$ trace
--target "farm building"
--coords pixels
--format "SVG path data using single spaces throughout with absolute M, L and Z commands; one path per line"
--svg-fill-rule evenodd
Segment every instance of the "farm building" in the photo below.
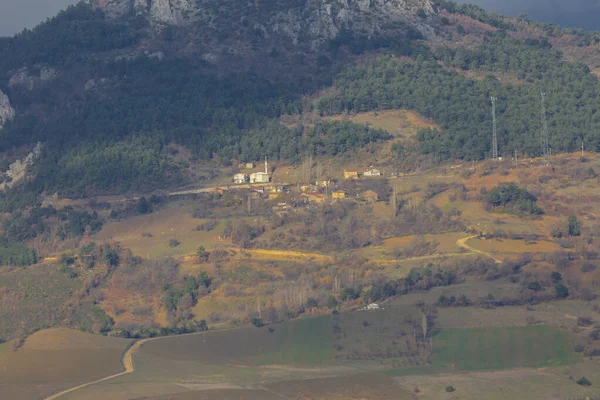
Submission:
M 341 190 L 337 190 L 332 193 L 332 199 L 335 200 L 343 199 L 346 197 L 346 193 L 345 192 Z
M 358 171 L 352 171 L 344 170 L 344 179 L 357 179 L 359 178 L 359 174 Z
M 267 173 L 263 172 L 257 172 L 250 174 L 250 183 L 268 183 L 269 181 L 269 176 Z
M 233 176 L 233 183 L 236 184 L 240 184 L 247 183 L 248 181 L 248 177 L 247 175 L 242 173 L 238 173 Z
M 326 188 L 330 187 L 332 183 L 330 180 L 317 180 L 315 184 L 316 184 L 317 187 Z
M 367 177 L 378 177 L 382 175 L 380 170 L 374 169 L 370 170 L 369 170 L 365 172 L 364 171 L 364 176 Z
M 306 202 L 311 202 L 322 203 L 326 200 L 326 196 L 322 194 L 318 193 L 305 193 L 301 195 L 305 198 Z
M 252 169 L 256 167 L 255 163 L 251 162 L 250 163 L 246 163 L 245 166 L 245 168 L 250 169 Z
M 377 192 L 371 190 L 367 190 L 362 193 L 361 194 L 361 198 L 366 201 L 370 203 L 372 203 L 378 201 L 378 196 Z
M 304 185 L 300 186 L 301 193 L 315 192 L 317 191 L 317 187 L 314 185 Z

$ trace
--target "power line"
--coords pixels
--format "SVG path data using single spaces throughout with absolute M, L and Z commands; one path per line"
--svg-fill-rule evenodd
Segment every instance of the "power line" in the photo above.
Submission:
M 497 132 L 496 113 L 496 109 L 495 105 L 497 100 L 497 98 L 492 96 L 491 99 L 492 106 L 493 128 L 492 149 L 492 157 L 494 160 L 498 160 L 498 153 Z
M 549 149 L 548 130 L 546 114 L 545 103 L 545 93 L 541 91 L 541 108 L 542 130 L 542 150 L 544 159 L 544 163 L 548 164 L 549 160 Z

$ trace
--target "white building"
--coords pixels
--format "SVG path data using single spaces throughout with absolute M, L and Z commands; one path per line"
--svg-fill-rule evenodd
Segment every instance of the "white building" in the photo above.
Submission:
M 376 169 L 372 169 L 372 170 L 367 171 L 362 174 L 366 177 L 372 177 L 381 176 L 381 172 L 380 171 Z
M 243 184 L 248 182 L 248 177 L 247 175 L 242 173 L 237 173 L 239 174 L 235 174 L 233 178 L 233 183 L 236 184 Z
M 250 183 L 268 183 L 269 181 L 269 177 L 268 173 L 262 172 L 258 172 L 250 174 Z
M 374 303 L 367 305 L 366 308 L 368 310 L 380 310 L 381 308 L 378 304 Z

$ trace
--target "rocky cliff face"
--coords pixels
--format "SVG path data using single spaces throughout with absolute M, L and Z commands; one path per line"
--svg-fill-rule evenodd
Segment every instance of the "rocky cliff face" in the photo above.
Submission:
M 246 19 L 251 20 L 255 30 L 261 30 L 265 36 L 274 35 L 282 35 L 297 44 L 301 41 L 309 41 L 313 47 L 333 38 L 343 29 L 347 29 L 369 35 L 381 33 L 400 24 L 405 24 L 417 29 L 426 37 L 431 38 L 435 33 L 427 22 L 429 17 L 436 13 L 432 0 L 306 0 L 300 1 L 278 0 L 271 2 L 268 8 L 261 8 L 263 3 L 258 0 L 234 11 L 233 0 L 230 5 L 224 0 L 217 1 L 213 0 L 93 0 L 94 4 L 102 9 L 109 17 L 117 17 L 129 14 L 146 15 L 155 24 L 185 26 L 195 23 L 208 25 L 219 19 L 227 18 L 234 22 Z
M 296 44 L 303 38 L 308 38 L 313 48 L 326 41 L 335 38 L 342 29 L 347 29 L 353 32 L 369 35 L 381 34 L 390 28 L 394 28 L 399 24 L 406 24 L 418 29 L 426 38 L 431 38 L 435 35 L 434 31 L 426 22 L 427 17 L 435 13 L 431 0 L 307 0 L 306 7 L 277 12 L 270 20 L 268 28 L 273 34 L 286 35 Z M 425 18 L 417 16 L 418 11 L 423 10 Z
M 0 129 L 2 129 L 5 123 L 15 117 L 15 111 L 12 107 L 9 99 L 7 95 L 0 90 Z
M 103 10 L 108 17 L 117 18 L 133 13 L 137 15 L 147 15 L 153 23 L 181 26 L 187 25 L 198 20 L 198 15 L 201 14 L 201 7 L 199 7 L 196 0 L 93 0 L 93 4 Z
M 26 158 L 16 161 L 10 165 L 9 169 L 2 174 L 4 179 L 4 180 L 0 185 L 0 190 L 4 190 L 12 187 L 22 181 L 26 178 L 30 168 L 34 165 L 35 161 L 39 159 L 43 148 L 41 143 L 38 143 L 35 147 L 32 152 L 28 154 Z

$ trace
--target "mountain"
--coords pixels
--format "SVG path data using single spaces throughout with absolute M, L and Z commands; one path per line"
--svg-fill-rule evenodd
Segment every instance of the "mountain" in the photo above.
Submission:
M 175 1 L 163 0 L 94 0 L 92 4 L 111 18 L 135 15 L 147 17 L 153 24 L 177 26 L 209 26 L 223 20 L 233 24 L 240 23 L 251 27 L 254 31 L 267 37 L 274 36 L 285 37 L 295 45 L 308 43 L 314 48 L 328 40 L 335 38 L 342 30 L 362 31 L 372 35 L 396 29 L 398 24 L 405 23 L 413 25 L 425 35 L 434 36 L 433 30 L 416 15 L 420 9 L 428 15 L 434 14 L 434 7 L 431 0 L 300 0 L 288 1 L 274 0 L 245 2 L 239 1 L 222 2 L 211 0 L 179 0 Z
M 471 6 L 440 0 L 359 0 L 171 1 L 98 0 L 77 4 L 33 30 L 0 40 L 0 105 L 3 127 L 0 133 L 3 170 L 27 157 L 39 142 L 43 149 L 30 169 L 29 178 L 5 193 L 4 210 L 37 202 L 41 193 L 75 197 L 153 189 L 196 182 L 212 177 L 191 167 L 211 160 L 223 166 L 267 157 L 297 162 L 307 155 L 336 156 L 355 151 L 366 143 L 388 141 L 387 133 L 347 123 L 327 121 L 327 117 L 345 113 L 400 109 L 414 110 L 437 123 L 439 130 L 424 130 L 397 149 L 397 168 L 409 171 L 425 160 L 435 163 L 451 159 L 480 159 L 490 156 L 490 95 L 498 97 L 498 134 L 501 153 L 540 154 L 540 91 L 546 91 L 551 146 L 554 152 L 580 149 L 582 140 L 589 149 L 600 150 L 600 123 L 595 116 L 600 89 L 594 72 L 600 65 L 597 55 L 600 39 L 597 33 L 562 29 L 523 18 L 511 19 Z M 280 117 L 287 116 L 300 123 L 283 125 Z M 414 155 L 409 163 L 400 154 Z M 178 156 L 181 146 L 189 156 Z M 5 173 L 2 182 L 12 178 Z

